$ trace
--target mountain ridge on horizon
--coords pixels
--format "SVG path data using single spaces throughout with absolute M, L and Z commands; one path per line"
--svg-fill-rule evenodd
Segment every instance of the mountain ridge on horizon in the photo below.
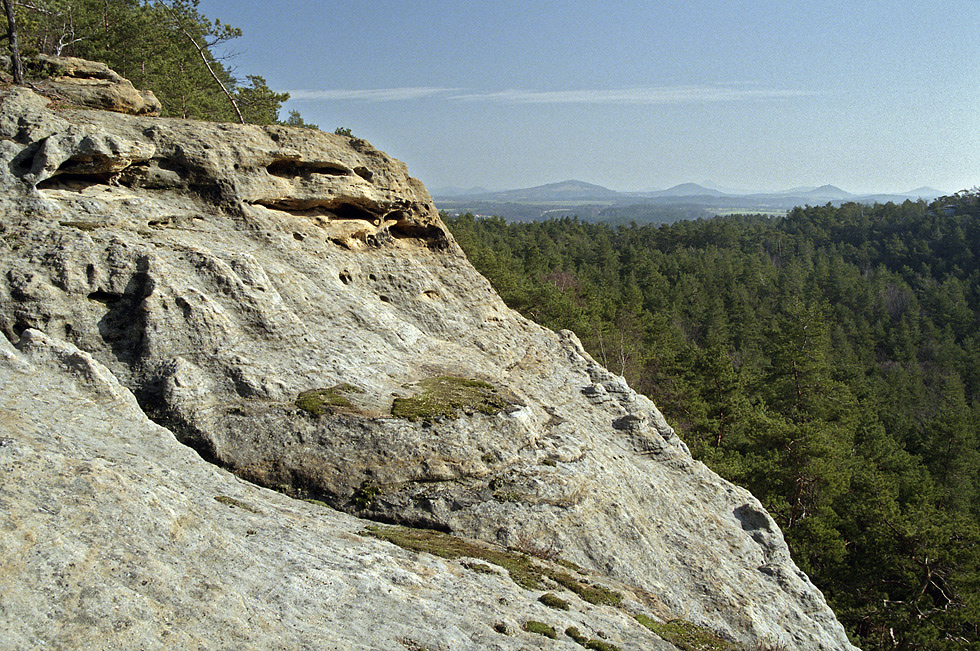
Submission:
M 833 184 L 825 184 L 818 186 L 798 186 L 781 191 L 739 190 L 728 190 L 710 182 L 698 183 L 688 182 L 675 185 L 662 190 L 620 191 L 597 184 L 575 179 L 566 180 L 522 188 L 492 190 L 479 186 L 467 188 L 453 187 L 432 188 L 432 196 L 439 198 L 494 200 L 591 200 L 623 199 L 653 197 L 783 197 L 792 195 L 803 198 L 829 198 L 838 200 L 872 198 L 903 198 L 931 200 L 951 193 L 927 186 L 922 186 L 903 192 L 874 192 L 856 193 L 847 191 Z
M 831 184 L 799 187 L 780 192 L 762 192 L 733 194 L 694 183 L 683 183 L 664 190 L 641 192 L 621 192 L 599 185 L 578 180 L 569 180 L 527 188 L 468 193 L 441 193 L 437 188 L 431 192 L 438 209 L 454 214 L 494 215 L 509 221 L 534 221 L 571 217 L 613 224 L 646 223 L 666 223 L 731 214 L 761 214 L 780 217 L 796 207 L 853 202 L 867 204 L 902 203 L 908 200 L 931 201 L 948 194 L 932 188 L 923 187 L 901 194 L 853 194 Z

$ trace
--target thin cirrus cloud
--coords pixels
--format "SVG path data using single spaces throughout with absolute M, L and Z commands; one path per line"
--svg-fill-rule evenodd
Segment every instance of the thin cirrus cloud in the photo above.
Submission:
M 445 96 L 456 91 L 457 89 L 438 87 L 401 87 L 397 88 L 377 89 L 338 89 L 316 90 L 288 90 L 291 99 L 302 100 L 345 101 L 391 102 L 417 100 L 441 95 Z
M 432 87 L 409 87 L 382 89 L 348 90 L 342 89 L 289 91 L 291 98 L 298 100 L 387 102 L 407 101 L 433 98 L 453 101 L 506 103 L 515 104 L 603 104 L 610 105 L 699 103 L 783 99 L 810 96 L 818 93 L 811 91 L 787 89 L 744 88 L 729 84 L 716 86 L 700 85 L 641 87 L 618 89 L 591 89 L 548 91 L 533 91 L 512 89 L 489 92 L 473 92 L 454 88 Z
M 665 104 L 721 102 L 799 97 L 815 94 L 809 91 L 760 89 L 747 89 L 725 86 L 692 86 L 643 87 L 620 89 L 595 89 L 552 91 L 534 91 L 510 90 L 488 93 L 466 93 L 457 95 L 455 99 L 467 101 L 496 101 L 508 103 L 535 104 L 602 104 L 617 105 L 640 104 Z

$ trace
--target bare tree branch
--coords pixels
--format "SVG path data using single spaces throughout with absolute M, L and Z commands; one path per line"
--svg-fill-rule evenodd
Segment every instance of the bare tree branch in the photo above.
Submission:
M 50 16 L 60 15 L 57 13 L 34 5 L 29 3 L 23 2 L 14 2 L 13 5 L 18 7 L 22 7 L 33 11 L 39 13 Z
M 211 76 L 221 89 L 231 104 L 241 124 L 246 123 L 235 99 L 219 78 L 213 69 L 208 60 L 205 50 L 189 32 L 185 27 L 176 11 L 169 5 L 164 5 L 174 20 L 176 26 L 195 47 Z

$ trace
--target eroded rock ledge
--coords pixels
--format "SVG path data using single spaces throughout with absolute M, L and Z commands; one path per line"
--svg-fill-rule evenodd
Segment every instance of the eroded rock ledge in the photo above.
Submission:
M 33 330 L 84 353 L 137 399 L 140 409 L 206 458 L 251 481 L 375 520 L 421 526 L 562 558 L 610 580 L 638 587 L 663 606 L 658 618 L 682 617 L 742 643 L 769 641 L 794 649 L 852 649 L 818 590 L 792 562 L 779 530 L 754 498 L 696 463 L 653 404 L 589 357 L 571 333 L 551 333 L 507 309 L 486 281 L 474 271 L 443 226 L 424 187 L 402 165 L 360 140 L 297 129 L 201 123 L 87 110 L 53 109 L 29 89 L 0 90 L 0 261 L 0 333 L 17 345 Z M 202 528 L 221 547 L 221 534 Z

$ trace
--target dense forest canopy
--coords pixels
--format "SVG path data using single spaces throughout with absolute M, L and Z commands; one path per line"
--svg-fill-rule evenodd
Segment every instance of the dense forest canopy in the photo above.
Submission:
M 104 63 L 131 81 L 137 88 L 152 90 L 161 102 L 164 116 L 221 121 L 240 121 L 258 124 L 278 123 L 282 104 L 289 94 L 272 91 L 262 77 L 253 74 L 237 79 L 226 63 L 215 57 L 215 47 L 241 36 L 240 30 L 217 20 L 210 20 L 199 12 L 197 0 L 31 0 L 13 3 L 20 50 L 28 70 L 33 55 L 42 54 L 79 57 Z M 292 125 L 314 127 L 293 111 L 287 121 Z
M 612 227 L 569 219 L 515 225 L 498 218 L 449 217 L 446 221 L 470 259 L 513 307 L 545 326 L 574 329 L 592 355 L 655 401 L 697 456 L 723 476 L 754 491 L 781 526 L 798 563 L 825 593 L 855 642 L 865 649 L 980 649 L 980 327 L 980 194 L 973 191 L 927 203 L 799 207 L 782 219 L 738 215 L 659 226 Z

